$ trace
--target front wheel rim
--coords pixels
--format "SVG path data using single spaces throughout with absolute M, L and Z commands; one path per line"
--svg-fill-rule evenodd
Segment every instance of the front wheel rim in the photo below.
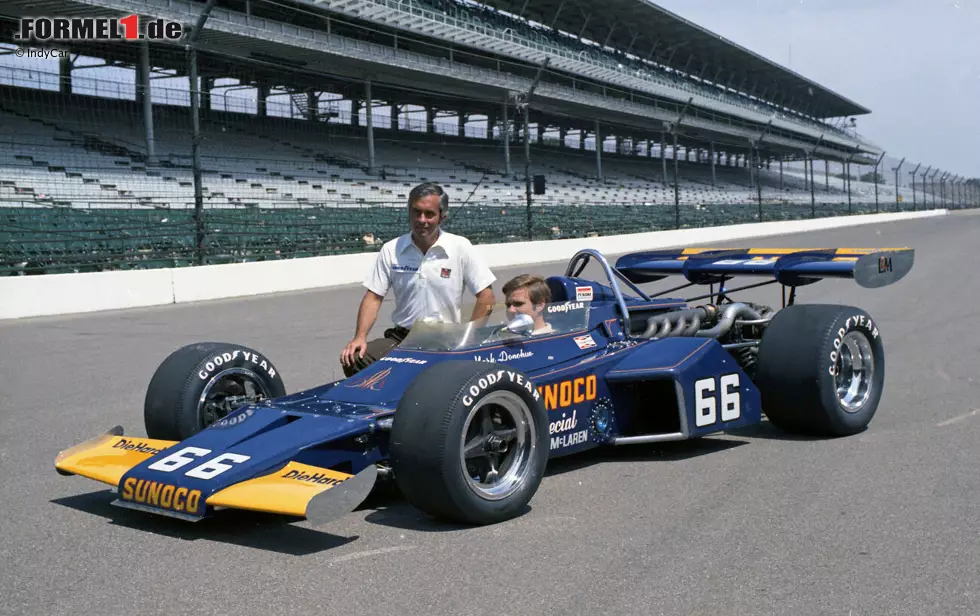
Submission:
M 537 436 L 532 412 L 527 403 L 518 395 L 509 391 L 495 391 L 480 400 L 468 414 L 463 426 L 460 442 L 460 465 L 468 488 L 481 498 L 493 501 L 504 499 L 521 489 L 530 473 Z
M 871 396 L 873 389 L 875 366 L 874 352 L 868 339 L 863 333 L 856 331 L 851 331 L 844 337 L 838 350 L 835 381 L 837 399 L 842 408 L 849 413 L 856 413 L 863 407 Z
M 198 401 L 198 413 L 204 428 L 211 426 L 239 408 L 249 404 L 254 404 L 270 398 L 270 392 L 263 380 L 253 371 L 243 368 L 230 368 L 217 373 L 209 379 Z

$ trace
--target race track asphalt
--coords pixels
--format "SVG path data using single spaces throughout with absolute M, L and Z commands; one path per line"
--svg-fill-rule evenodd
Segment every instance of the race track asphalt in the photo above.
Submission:
M 109 506 L 113 497 L 101 483 L 54 473 L 57 452 L 119 423 L 132 435 L 143 435 L 142 404 L 146 385 L 159 362 L 177 346 L 199 340 L 233 340 L 256 348 L 276 361 L 290 392 L 341 377 L 336 357 L 351 334 L 360 291 L 356 287 L 89 315 L 0 322 L 0 612 L 40 614 L 509 614 L 980 614 L 980 339 L 976 325 L 980 320 L 980 213 L 955 213 L 945 217 L 739 242 L 743 246 L 912 246 L 918 252 L 910 276 L 892 287 L 867 291 L 848 281 L 828 281 L 800 290 L 799 302 L 849 303 L 865 308 L 878 321 L 887 353 L 886 393 L 870 430 L 850 438 L 823 441 L 788 437 L 768 425 L 693 442 L 625 447 L 553 463 L 527 514 L 511 522 L 481 529 L 436 524 L 394 495 L 375 496 L 366 506 L 325 527 L 238 511 L 195 525 Z M 523 270 L 560 274 L 563 263 L 498 271 L 501 281 Z M 778 304 L 778 286 L 735 297 Z

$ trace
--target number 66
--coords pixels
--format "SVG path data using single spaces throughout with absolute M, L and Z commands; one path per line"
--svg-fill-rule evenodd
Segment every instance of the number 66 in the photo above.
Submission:
M 717 422 L 717 412 L 716 377 L 709 377 L 695 382 L 695 422 L 697 427 L 709 426 Z M 740 395 L 738 390 L 740 379 L 737 373 L 720 376 L 720 382 L 721 422 L 734 421 L 740 417 Z
M 232 464 L 226 464 L 225 461 L 240 463 L 250 460 L 250 456 L 232 453 L 224 453 L 209 461 L 199 465 L 186 472 L 184 476 L 205 480 L 209 480 L 232 468 Z M 188 446 L 152 464 L 148 468 L 155 471 L 168 472 L 173 472 L 211 453 L 212 450 Z

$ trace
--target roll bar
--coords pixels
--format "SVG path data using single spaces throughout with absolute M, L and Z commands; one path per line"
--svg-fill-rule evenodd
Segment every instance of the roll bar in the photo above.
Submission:
M 651 299 L 620 272 L 611 266 L 602 253 L 595 249 L 587 248 L 578 251 L 570 260 L 565 271 L 565 276 L 578 277 L 584 269 L 591 258 L 595 258 L 599 263 L 605 272 L 609 281 L 609 285 L 614 294 L 623 318 L 625 335 L 629 338 L 631 330 L 630 316 L 622 292 L 616 279 L 620 279 L 645 300 Z

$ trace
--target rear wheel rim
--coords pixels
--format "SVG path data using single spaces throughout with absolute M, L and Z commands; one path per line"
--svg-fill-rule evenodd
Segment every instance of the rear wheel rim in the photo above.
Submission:
M 837 399 L 842 408 L 849 413 L 855 413 L 861 410 L 871 396 L 873 389 L 875 362 L 874 352 L 868 339 L 864 333 L 857 331 L 852 331 L 844 336 L 838 351 L 835 380 Z
M 531 410 L 521 397 L 511 391 L 495 391 L 480 400 L 469 413 L 463 425 L 460 443 L 460 466 L 469 489 L 482 499 L 496 501 L 509 497 L 521 489 L 530 474 L 536 439 L 536 428 Z
M 253 371 L 243 368 L 230 368 L 219 372 L 212 376 L 204 388 L 198 402 L 198 415 L 204 428 L 211 426 L 239 408 L 250 404 L 254 404 L 270 398 L 270 393 L 264 381 Z

